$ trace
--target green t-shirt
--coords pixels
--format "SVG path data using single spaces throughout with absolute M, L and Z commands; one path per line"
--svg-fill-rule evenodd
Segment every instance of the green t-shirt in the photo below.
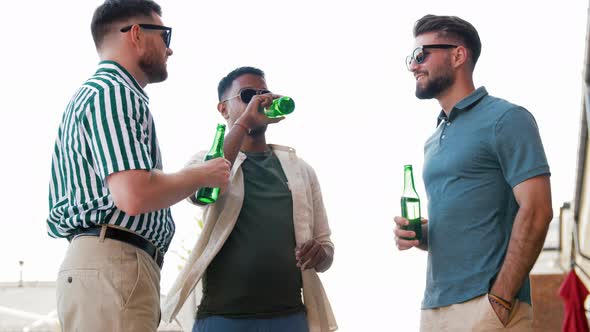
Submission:
M 246 153 L 247 157 L 241 166 L 244 176 L 244 201 L 235 226 L 224 245 L 208 267 L 203 278 L 203 297 L 198 309 L 197 318 L 202 318 L 213 315 L 219 315 L 227 317 L 260 317 L 287 314 L 304 310 L 301 298 L 302 281 L 300 272 L 296 265 L 292 199 L 285 175 L 278 158 L 269 150 L 261 153 Z

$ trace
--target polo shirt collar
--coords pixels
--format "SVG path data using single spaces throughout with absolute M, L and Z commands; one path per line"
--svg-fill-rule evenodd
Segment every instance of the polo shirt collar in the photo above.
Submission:
M 453 121 L 456 117 L 472 108 L 484 97 L 488 95 L 487 90 L 482 86 L 477 89 L 460 101 L 455 105 L 450 113 L 448 118 L 446 114 L 442 109 L 439 114 L 437 121 L 437 125 L 444 121 Z
M 149 102 L 149 98 L 147 95 L 132 75 L 121 65 L 114 61 L 107 60 L 99 62 L 98 68 L 96 74 L 103 73 L 108 73 L 116 76 L 120 78 L 127 83 L 127 85 L 137 93 L 145 102 Z

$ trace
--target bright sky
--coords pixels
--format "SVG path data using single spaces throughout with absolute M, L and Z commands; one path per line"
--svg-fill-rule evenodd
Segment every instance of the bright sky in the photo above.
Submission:
M 440 109 L 436 101 L 421 101 L 414 98 L 414 79 L 405 69 L 404 60 L 413 47 L 412 24 L 426 13 L 457 15 L 471 22 L 478 30 L 483 43 L 482 55 L 476 67 L 475 83 L 495 95 L 526 107 L 536 117 L 552 172 L 554 210 L 573 197 L 581 100 L 583 60 L 588 3 L 584 1 L 448 1 L 426 0 L 411 2 L 376 1 L 163 1 L 163 23 L 173 27 L 172 42 L 173 56 L 168 60 L 169 77 L 166 82 L 147 87 L 167 172 L 179 170 L 193 153 L 210 147 L 216 124 L 224 120 L 216 111 L 216 87 L 220 78 L 237 66 L 250 65 L 264 69 L 270 90 L 295 98 L 297 110 L 286 120 L 268 129 L 268 142 L 293 146 L 316 170 L 320 180 L 336 247 L 335 264 L 322 278 L 342 331 L 417 331 L 425 277 L 426 254 L 416 251 L 400 252 L 394 247 L 392 218 L 399 213 L 399 200 L 403 185 L 403 164 L 413 163 L 417 188 L 424 202 L 425 194 L 421 177 L 424 139 L 432 132 Z M 24 276 L 26 280 L 54 280 L 68 243 L 47 237 L 45 227 L 51 155 L 63 109 L 79 85 L 94 72 L 98 60 L 91 38 L 89 26 L 93 10 L 101 1 L 14 1 L 1 20 L 3 47 L 0 57 L 3 67 L 0 140 L 4 158 L 0 166 L 1 200 L 5 226 L 0 234 L 0 281 L 17 281 L 19 260 L 25 261 Z M 170 251 L 194 245 L 198 210 L 183 202 L 172 207 L 178 230 Z M 165 293 L 174 280 L 180 260 L 174 252 L 167 254 L 162 276 L 162 289 Z

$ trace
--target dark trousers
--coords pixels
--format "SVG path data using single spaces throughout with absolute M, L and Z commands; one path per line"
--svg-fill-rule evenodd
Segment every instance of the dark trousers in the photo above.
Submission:
M 192 332 L 309 332 L 306 316 L 304 312 L 283 316 L 268 318 L 227 318 L 220 316 L 212 316 L 202 319 L 197 320 L 194 325 Z

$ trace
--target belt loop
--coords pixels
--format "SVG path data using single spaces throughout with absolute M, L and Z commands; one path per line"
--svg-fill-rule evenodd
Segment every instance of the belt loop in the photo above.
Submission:
M 99 238 L 99 242 L 104 242 L 104 241 L 106 234 L 107 229 L 107 225 L 102 225 L 100 234 Z

